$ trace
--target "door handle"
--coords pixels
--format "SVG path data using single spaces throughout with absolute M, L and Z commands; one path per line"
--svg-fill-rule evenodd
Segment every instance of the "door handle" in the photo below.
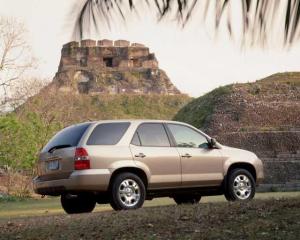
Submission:
M 146 155 L 142 153 L 138 153 L 140 154 L 136 154 L 135 157 L 142 158 L 146 157 Z
M 193 157 L 189 154 L 187 153 L 183 155 L 181 155 L 181 157 L 185 158 L 189 158 Z

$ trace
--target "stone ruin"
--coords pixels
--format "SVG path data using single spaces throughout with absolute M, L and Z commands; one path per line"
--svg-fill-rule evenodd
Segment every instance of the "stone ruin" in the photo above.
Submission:
M 163 94 L 168 95 L 181 94 L 179 90 L 174 86 L 164 71 L 159 68 L 159 64 L 154 53 L 150 53 L 149 48 L 140 43 L 131 43 L 125 40 L 120 40 L 114 41 L 105 39 L 100 41 L 90 40 L 83 40 L 80 42 L 70 42 L 64 45 L 61 52 L 61 58 L 58 70 L 55 76 L 53 83 L 57 86 L 60 91 L 69 92 L 75 92 L 79 94 L 118 94 L 122 93 L 137 94 Z

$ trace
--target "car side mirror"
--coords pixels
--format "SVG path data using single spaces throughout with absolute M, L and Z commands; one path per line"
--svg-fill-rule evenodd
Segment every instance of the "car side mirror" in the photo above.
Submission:
M 210 147 L 213 148 L 215 148 L 217 146 L 217 142 L 215 138 L 211 138 L 209 144 L 210 142 Z

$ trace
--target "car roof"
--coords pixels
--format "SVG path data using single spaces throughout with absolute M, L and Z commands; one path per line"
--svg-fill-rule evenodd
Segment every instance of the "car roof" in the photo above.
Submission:
M 138 123 L 136 124 L 143 123 L 162 123 L 160 122 L 167 123 L 174 123 L 181 124 L 185 124 L 187 123 L 177 121 L 165 120 L 149 119 L 117 119 L 119 120 L 113 119 L 115 120 L 104 120 L 94 121 L 91 123 L 101 123 L 118 122 L 125 122 Z
M 136 125 L 138 125 L 142 123 L 170 123 L 184 125 L 191 127 L 199 131 L 205 136 L 208 138 L 210 138 L 211 137 L 199 129 L 190 124 L 178 121 L 166 120 L 148 119 L 114 119 L 112 120 L 104 120 L 94 121 L 84 122 L 76 124 L 73 125 L 76 125 L 85 123 L 89 123 L 93 125 L 93 126 L 102 123 L 107 123 L 128 122 L 133 123 Z

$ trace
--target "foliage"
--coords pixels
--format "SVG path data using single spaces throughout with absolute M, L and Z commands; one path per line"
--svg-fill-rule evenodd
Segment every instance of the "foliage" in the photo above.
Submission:
M 237 5 L 237 1 L 227 0 L 206 0 L 202 1 L 196 0 L 175 0 L 138 1 L 130 0 L 126 1 L 120 0 L 107 0 L 103 1 L 97 0 L 85 0 L 78 10 L 79 12 L 78 16 L 75 20 L 75 34 L 78 34 L 81 39 L 91 37 L 86 35 L 91 29 L 100 30 L 106 23 L 110 28 L 113 21 L 121 19 L 126 20 L 130 12 L 129 9 L 135 13 L 139 13 L 142 8 L 148 8 L 158 16 L 158 20 L 168 17 L 175 19 L 184 27 L 193 15 L 198 15 L 198 20 L 205 22 L 211 16 L 217 30 L 221 27 L 226 27 L 230 35 L 235 35 L 236 30 L 232 24 L 237 18 L 233 18 L 232 9 L 240 11 L 240 16 L 239 20 L 242 27 L 242 36 L 241 40 L 242 44 L 249 43 L 250 45 L 257 44 L 265 45 L 271 37 L 272 30 L 277 33 L 274 37 L 278 36 L 278 28 L 283 32 L 281 34 L 284 40 L 285 44 L 290 44 L 299 39 L 299 35 L 298 28 L 300 16 L 300 0 L 278 0 L 274 1 L 260 0 L 243 0 Z M 282 26 L 282 30 L 275 21 L 278 17 Z M 213 8 L 213 14 L 209 13 Z
M 38 153 L 46 139 L 48 139 L 52 135 L 54 131 L 58 129 L 59 125 L 57 124 L 46 125 L 42 120 L 36 113 L 29 112 L 21 118 L 14 113 L 8 114 L 0 117 L 0 166 L 7 166 L 14 169 L 30 169 L 34 166 Z
M 185 95 L 158 95 L 154 94 L 144 95 L 119 94 L 113 95 L 107 95 L 103 94 L 99 95 L 81 95 L 69 93 L 58 92 L 50 88 L 33 97 L 17 110 L 18 114 L 34 110 L 34 111 L 42 116 L 45 122 L 52 118 L 54 122 L 59 122 L 64 126 L 89 120 L 114 119 L 136 119 L 140 118 L 155 119 L 171 119 L 177 112 L 181 108 L 188 102 L 189 102 L 191 98 Z
M 97 108 L 99 112 L 103 117 L 108 119 L 113 118 L 139 118 L 162 119 L 168 119 L 172 118 L 175 113 L 186 103 L 189 98 L 185 96 L 170 96 L 148 95 L 138 95 L 134 96 L 130 95 L 120 95 L 118 96 L 103 96 L 98 98 L 93 107 L 93 108 Z
M 18 202 L 26 200 L 25 199 L 24 197 L 20 197 L 11 195 L 0 195 L 0 203 L 14 202 Z
M 52 95 L 50 90 L 41 93 L 33 97 L 23 105 L 18 108 L 16 112 L 1 116 L 0 119 L 0 166 L 7 166 L 13 169 L 33 169 L 39 152 L 56 131 L 71 124 L 91 120 L 131 118 L 171 119 L 180 108 L 189 101 L 189 97 L 185 95 L 172 96 L 152 95 L 103 95 L 99 96 L 79 95 L 65 94 L 56 92 Z

